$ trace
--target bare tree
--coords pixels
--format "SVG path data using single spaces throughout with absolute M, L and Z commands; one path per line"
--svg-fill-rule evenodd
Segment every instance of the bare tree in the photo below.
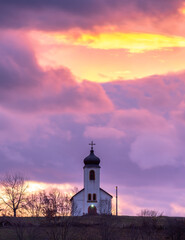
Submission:
M 26 208 L 28 215 L 35 217 L 43 216 L 50 217 L 65 216 L 69 216 L 71 212 L 71 204 L 69 195 L 64 195 L 59 189 L 55 188 L 56 189 L 51 189 L 50 192 L 42 191 L 28 195 L 27 200 Z
M 112 214 L 111 211 L 111 201 L 107 199 L 103 199 L 105 200 L 101 200 L 99 206 L 99 210 L 101 215 L 111 215 Z
M 136 214 L 139 216 L 148 217 L 159 217 L 163 216 L 163 212 L 159 212 L 155 210 L 145 209 L 143 209 L 139 212 L 141 213 Z
M 26 209 L 29 216 L 36 217 L 42 216 L 43 199 L 43 195 L 45 195 L 45 191 L 41 192 L 35 193 L 33 193 L 27 196 L 27 200 Z
M 2 180 L 1 179 L 2 194 L 0 198 L 3 203 L 7 209 L 8 208 L 12 213 L 13 211 L 13 215 L 15 218 L 17 214 L 17 210 L 23 209 L 25 207 L 26 201 L 26 191 L 28 187 L 28 186 L 25 181 L 24 177 L 20 174 L 14 173 L 10 174 L 8 174 L 4 176 Z
M 61 216 L 69 216 L 71 212 L 71 208 L 70 197 L 67 195 L 62 194 L 60 190 L 58 189 L 53 189 L 47 194 L 43 194 L 42 203 L 42 209 L 43 215 L 52 217 Z

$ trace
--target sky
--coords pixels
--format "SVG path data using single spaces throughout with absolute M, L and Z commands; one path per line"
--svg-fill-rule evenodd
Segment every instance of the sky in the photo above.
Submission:
M 0 171 L 1 176 L 10 171 L 20 171 L 24 173 L 34 189 L 50 186 L 57 186 L 66 191 L 76 187 L 80 190 L 83 186 L 83 159 L 89 154 L 90 148 L 89 144 L 92 139 L 96 144 L 94 148 L 96 154 L 101 160 L 101 187 L 114 196 L 113 200 L 115 203 L 115 186 L 118 186 L 119 198 L 119 214 L 126 215 L 137 215 L 141 209 L 153 209 L 169 216 L 185 216 L 185 147 L 185 12 L 185 1 L 181 0 L 119 0 L 115 1 L 111 0 L 0 0 L 0 160 L 1 164 Z

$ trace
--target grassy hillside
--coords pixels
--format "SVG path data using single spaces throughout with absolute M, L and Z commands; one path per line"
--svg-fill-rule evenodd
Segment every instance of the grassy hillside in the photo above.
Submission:
M 42 218 L 16 218 L 0 217 L 0 240 L 49 240 L 120 240 L 124 239 L 127 240 L 161 240 L 165 239 L 178 240 L 185 240 L 185 218 L 157 217 L 149 217 L 109 216 L 85 216 L 81 217 L 72 217 Z

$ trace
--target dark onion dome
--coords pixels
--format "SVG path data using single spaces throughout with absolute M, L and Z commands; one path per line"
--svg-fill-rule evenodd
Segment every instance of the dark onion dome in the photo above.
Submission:
M 100 161 L 100 160 L 96 155 L 95 157 L 94 151 L 92 148 L 90 151 L 90 155 L 85 158 L 84 160 L 84 164 L 87 165 L 99 165 Z

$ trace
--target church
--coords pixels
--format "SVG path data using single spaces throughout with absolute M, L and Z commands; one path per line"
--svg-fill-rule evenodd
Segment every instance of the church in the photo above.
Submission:
M 110 215 L 111 214 L 112 206 L 112 196 L 100 187 L 100 160 L 94 153 L 93 145 L 94 146 L 93 140 L 89 145 L 91 145 L 91 148 L 89 156 L 87 156 L 84 160 L 84 188 L 80 191 L 75 194 L 71 199 L 72 207 L 72 216 L 81 216 L 87 214 L 93 215 L 100 214 L 106 214 Z

